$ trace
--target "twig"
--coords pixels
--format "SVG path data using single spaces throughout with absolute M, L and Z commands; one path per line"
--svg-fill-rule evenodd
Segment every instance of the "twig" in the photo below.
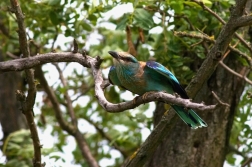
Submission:
M 134 56 L 138 55 L 137 54 L 137 52 L 133 43 L 132 36 L 131 35 L 131 31 L 129 26 L 126 26 L 126 31 L 127 37 L 126 35 L 127 39 L 127 43 L 129 48 L 128 47 L 128 52 Z
M 86 94 L 87 94 L 87 92 L 91 90 L 94 86 L 94 84 L 93 84 L 87 88 L 82 92 L 75 98 L 71 101 L 73 102 L 77 100 L 82 96 Z
M 230 107 L 230 105 L 221 101 L 219 97 L 213 92 L 215 91 L 210 92 L 212 93 L 214 97 L 218 102 L 220 104 L 225 106 Z
M 71 52 L 76 53 L 78 52 L 78 44 L 76 40 L 74 38 L 73 43 L 73 51 Z
M 88 117 L 84 117 L 84 119 L 94 126 L 95 128 L 99 133 L 99 134 L 111 143 L 113 140 L 110 136 L 105 133 L 103 129 L 99 127 L 96 123 L 89 118 Z M 128 153 L 126 151 L 119 147 L 117 143 L 115 141 L 114 143 L 113 141 L 112 146 L 116 149 L 122 154 L 124 158 L 127 158 L 128 157 Z
M 74 110 L 71 99 L 67 91 L 67 89 L 64 93 L 65 98 L 66 100 L 66 104 L 68 111 L 69 115 L 70 115 L 73 126 L 77 127 L 77 121 L 76 117 L 74 113 Z M 62 83 L 63 87 L 67 88 L 68 86 L 66 81 L 60 68 L 58 65 L 59 64 L 53 63 L 57 70 L 59 74 L 60 79 Z
M 245 161 L 241 166 L 241 167 L 245 167 L 250 164 L 251 164 L 252 160 L 252 157 L 251 157 Z
M 179 32 L 181 31 L 174 31 L 174 35 L 186 37 L 195 38 L 201 39 L 207 41 L 214 43 L 217 42 L 212 38 L 210 37 L 205 34 L 200 35 L 195 33 Z M 230 45 L 227 47 L 232 51 L 236 53 L 246 59 L 246 60 L 251 67 L 252 65 L 252 61 L 251 57 L 250 57 L 244 53 L 234 47 Z
M 58 121 L 62 129 L 66 131 L 75 138 L 81 151 L 82 155 L 87 161 L 90 167 L 97 167 L 99 166 L 97 162 L 91 153 L 91 152 L 87 143 L 84 137 L 81 133 L 76 124 L 75 126 L 67 122 L 63 119 L 62 112 L 60 108 L 60 106 L 54 93 L 51 88 L 48 84 L 45 78 L 42 70 L 41 67 L 37 67 L 36 70 L 38 72 L 38 76 L 40 80 L 41 84 L 44 88 L 53 106 L 57 121 Z
M 53 41 L 51 47 L 51 51 L 54 50 L 54 46 L 58 37 L 58 33 L 59 35 L 57 26 L 55 26 L 55 35 L 53 39 Z
M 223 63 L 223 61 L 220 61 L 219 64 L 228 71 L 234 75 L 245 80 L 245 81 L 251 85 L 252 85 L 252 81 L 247 78 L 247 77 L 240 74 L 236 72 Z
M 234 146 L 230 145 L 229 145 L 228 149 L 228 153 L 232 153 L 231 152 L 241 156 L 245 159 L 247 159 L 246 155 L 242 152 L 235 148 Z
M 14 59 L 18 59 L 19 57 L 9 52 L 6 52 L 6 56 L 7 55 L 12 58 Z
M 233 22 L 238 26 L 240 27 L 250 25 L 252 21 L 252 17 L 250 16 L 240 16 L 242 17 L 238 17 L 235 21 L 235 18 Z M 205 5 L 202 1 L 196 0 L 191 0 L 194 2 L 200 5 L 203 9 L 207 11 L 215 17 L 224 25 L 227 23 L 216 13 L 206 6 Z M 243 38 L 239 36 L 239 34 L 235 32 L 234 35 L 240 40 L 243 45 L 247 47 L 250 51 L 251 52 L 252 52 L 252 48 Z M 236 5 L 239 7 L 241 6 L 245 4 L 244 3 L 245 2 L 246 5 L 246 2 L 244 1 L 242 2 L 240 2 L 243 3 L 244 4 L 239 4 Z M 242 8 L 238 9 L 236 10 L 245 10 Z M 234 12 L 232 13 L 234 13 L 238 15 L 238 13 Z
M 47 94 L 47 95 L 51 102 L 54 109 L 55 115 L 58 122 L 62 128 L 63 130 L 67 131 L 70 135 L 74 135 L 76 132 L 76 130 L 74 126 L 70 124 L 66 121 L 64 120 L 57 98 L 55 94 L 51 88 L 48 84 L 45 77 L 43 72 L 40 66 L 36 68 L 37 75 L 41 84 L 42 85 L 44 89 Z

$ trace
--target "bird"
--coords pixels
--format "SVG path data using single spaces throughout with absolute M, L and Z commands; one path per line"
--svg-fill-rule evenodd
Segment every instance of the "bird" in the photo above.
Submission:
M 158 62 L 152 61 L 142 62 L 144 61 L 138 61 L 134 56 L 127 52 L 119 51 L 121 52 L 112 51 L 107 52 L 113 57 L 113 64 L 110 68 L 108 78 L 111 84 L 116 85 L 130 91 L 135 94 L 143 95 L 149 92 L 158 91 L 163 91 L 170 94 L 178 94 L 182 98 L 189 99 L 188 95 L 175 76 L 168 69 Z M 179 116 L 187 125 L 193 129 L 196 129 L 200 127 L 207 127 L 207 123 L 202 119 L 191 109 L 186 109 L 182 106 L 171 104 L 171 106 Z

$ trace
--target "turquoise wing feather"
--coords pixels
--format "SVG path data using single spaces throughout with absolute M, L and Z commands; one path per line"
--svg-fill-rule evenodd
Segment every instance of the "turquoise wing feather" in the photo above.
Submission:
M 161 64 L 154 61 L 148 61 L 147 63 L 146 61 L 146 66 L 151 69 L 154 70 L 160 74 L 161 74 L 168 79 L 169 83 L 172 87 L 174 91 L 174 92 L 178 93 L 181 97 L 187 99 L 189 98 L 187 94 L 183 88 L 180 84 L 176 77 L 166 68 Z
M 172 86 L 174 92 L 178 93 L 181 97 L 187 99 L 189 98 L 187 94 L 183 88 L 180 84 L 176 77 L 166 68 L 162 65 L 156 62 L 152 61 L 148 61 L 147 63 L 146 61 L 146 66 L 150 69 L 151 69 L 166 77 L 168 79 L 169 83 L 162 83 L 164 84 L 168 84 Z M 191 109 L 186 110 L 184 107 L 175 105 L 171 105 L 182 120 L 192 128 L 195 129 L 199 127 L 207 127 L 207 125 L 205 121 L 203 120 Z

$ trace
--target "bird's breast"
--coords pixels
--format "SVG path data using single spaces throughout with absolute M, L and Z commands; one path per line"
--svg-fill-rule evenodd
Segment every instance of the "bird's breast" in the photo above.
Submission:
M 134 69 L 130 69 L 132 68 L 122 70 L 118 70 L 117 73 L 118 77 L 121 82 L 123 86 L 124 87 L 128 90 L 136 94 L 142 95 L 143 94 L 146 92 L 145 87 L 146 89 L 146 84 L 147 84 L 145 79 L 144 72 L 143 67 L 142 69 L 141 63 L 139 67 L 140 68 Z

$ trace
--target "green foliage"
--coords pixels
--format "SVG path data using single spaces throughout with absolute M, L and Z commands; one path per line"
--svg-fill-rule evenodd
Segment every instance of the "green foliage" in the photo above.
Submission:
M 234 121 L 234 124 L 232 128 L 232 131 L 230 139 L 230 144 L 236 149 L 241 152 L 241 154 L 245 156 L 246 158 L 252 151 L 252 139 L 251 141 L 252 135 L 251 124 L 252 123 L 247 120 L 251 120 L 252 114 L 251 116 L 252 101 L 251 97 L 249 95 L 251 90 L 251 86 L 248 86 L 248 89 L 243 95 L 239 105 L 238 110 L 236 114 L 237 115 Z M 235 163 L 235 156 L 234 152 L 230 152 L 227 157 L 227 162 L 232 165 L 236 164 Z M 243 162 L 247 161 L 246 160 L 245 158 L 242 162 Z
M 10 134 L 7 138 L 4 143 L 3 150 L 4 155 L 5 155 L 8 160 L 6 164 L 4 165 L 7 167 L 28 167 L 33 165 L 32 160 L 34 151 L 33 149 L 33 145 L 30 132 L 29 130 L 20 130 Z M 47 155 L 56 150 L 50 149 L 42 149 L 42 153 L 43 155 Z
M 34 40 L 40 47 L 38 52 L 45 53 L 58 48 L 63 51 L 71 50 L 70 42 L 60 41 L 61 47 L 52 45 L 60 36 L 75 38 L 79 41 L 80 49 L 95 38 L 90 34 L 97 33 L 102 37 L 95 44 L 85 48 L 90 56 L 100 55 L 104 60 L 101 66 L 103 71 L 107 70 L 112 63 L 111 58 L 107 52 L 111 50 L 128 50 L 125 31 L 126 26 L 130 26 L 132 39 L 137 46 L 138 59 L 144 61 L 154 59 L 169 68 L 176 76 L 182 85 L 187 85 L 205 58 L 207 50 L 200 44 L 200 39 L 194 39 L 187 37 L 179 37 L 174 35 L 172 30 L 207 34 L 213 38 L 219 34 L 222 24 L 215 18 L 202 10 L 200 6 L 192 2 L 183 0 L 149 1 L 135 1 L 131 0 L 111 1 L 85 1 L 53 0 L 31 1 L 19 0 L 25 16 L 25 22 L 30 39 Z M 104 158 L 113 158 L 109 151 L 122 149 L 128 157 L 139 147 L 143 140 L 141 130 L 147 128 L 151 130 L 152 126 L 152 118 L 146 117 L 146 111 L 149 107 L 148 103 L 135 109 L 116 114 L 105 112 L 94 97 L 93 80 L 91 72 L 87 69 L 74 68 L 71 63 L 66 63 L 61 68 L 69 86 L 65 87 L 58 81 L 52 85 L 54 91 L 61 106 L 64 119 L 71 123 L 64 94 L 69 93 L 73 102 L 74 112 L 79 122 L 79 126 L 95 158 L 100 161 Z M 230 139 L 230 143 L 238 149 L 244 145 L 242 152 L 246 154 L 251 153 L 251 141 L 247 140 L 251 137 L 251 128 L 246 121 L 251 117 L 251 100 L 244 95 L 240 103 Z M 6 156 L 12 158 L 4 165 L 15 166 L 31 166 L 32 146 L 28 131 L 21 131 L 10 136 L 5 144 L 4 151 Z M 61 129 L 55 117 L 52 105 L 45 93 L 41 108 L 40 118 L 38 122 L 39 128 L 44 129 L 52 127 L 51 135 L 56 138 L 55 149 L 63 153 L 63 147 L 68 144 L 67 139 L 69 135 Z M 0 35 L 1 49 L 4 53 L 8 51 L 19 55 L 18 38 L 16 31 L 17 25 L 12 14 L 6 15 L 8 3 L 4 1 L 0 3 L 4 8 L 0 12 L 1 23 L 6 26 L 10 34 Z M 213 1 L 203 0 L 204 4 L 211 8 L 225 20 L 228 18 L 230 6 L 234 4 L 234 0 Z M 122 93 L 126 91 L 110 85 L 105 91 L 105 96 L 110 102 L 115 103 L 125 101 Z M 119 18 L 111 18 L 104 20 L 106 13 L 112 9 L 124 4 L 132 4 L 133 12 L 121 14 L 118 10 Z M 76 146 L 72 153 L 74 157 L 73 163 L 88 166 L 81 154 L 80 149 Z M 121 156 L 115 159 L 113 166 L 120 166 L 126 157 Z M 227 158 L 228 163 L 234 166 L 235 160 L 234 154 L 229 154 Z M 145 38 L 144 44 L 139 41 L 139 29 L 143 30 L 143 34 Z M 96 130 L 92 131 L 81 125 L 82 121 Z M 65 161 L 60 156 L 52 155 L 51 159 Z M 70 67 L 72 68 L 70 74 L 65 74 L 63 69 Z M 105 22 L 113 25 L 115 29 L 100 24 Z M 243 58 L 238 58 L 243 64 L 247 65 Z M 156 28 L 161 28 L 159 32 L 150 31 Z M 238 48 L 245 52 L 244 48 L 238 44 Z M 211 43 L 206 42 L 207 47 L 211 47 Z M 32 50 L 32 55 L 37 55 L 36 51 Z M 104 73 L 104 79 L 108 76 Z

